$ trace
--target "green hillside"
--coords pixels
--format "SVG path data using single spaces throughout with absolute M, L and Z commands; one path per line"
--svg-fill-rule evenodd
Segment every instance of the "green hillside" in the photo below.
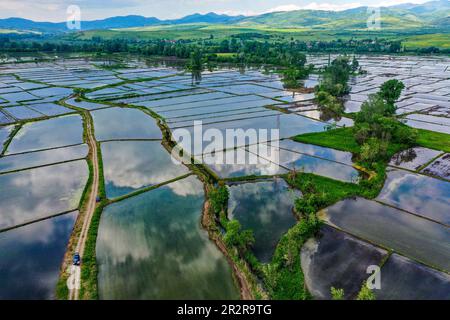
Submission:
M 315 29 L 324 29 L 331 30 L 334 28 L 343 28 L 349 30 L 367 28 L 367 21 L 371 15 L 367 7 L 362 7 L 339 12 L 333 11 L 326 11 L 304 10 L 285 12 L 270 13 L 249 18 L 239 23 L 245 25 L 263 25 L 277 27 L 307 27 Z M 450 16 L 450 8 L 445 8 L 431 12 L 417 13 L 411 10 L 392 8 L 381 8 L 380 12 L 381 28 L 397 30 L 426 27 L 429 28 L 434 28 L 436 22 Z M 449 24 L 445 25 L 438 26 L 444 28 L 449 28 Z

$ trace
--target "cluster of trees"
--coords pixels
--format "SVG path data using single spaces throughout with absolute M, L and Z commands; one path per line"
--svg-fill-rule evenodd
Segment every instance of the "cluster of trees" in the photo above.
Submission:
M 297 88 L 299 85 L 299 80 L 307 78 L 314 68 L 314 65 L 311 64 L 305 67 L 307 60 L 306 55 L 297 51 L 292 51 L 282 55 L 280 58 L 280 65 L 284 67 L 283 74 L 283 83 L 286 88 Z
M 328 110 L 338 115 L 342 114 L 344 110 L 343 104 L 340 98 L 349 93 L 350 89 L 348 82 L 350 75 L 358 70 L 359 64 L 355 57 L 351 63 L 348 56 L 339 56 L 328 66 L 325 69 L 322 75 L 320 83 L 316 88 L 316 101 L 319 107 L 319 108 Z
M 355 120 L 354 133 L 355 139 L 361 147 L 360 160 L 369 164 L 388 158 L 389 145 L 393 143 L 407 146 L 411 146 L 415 144 L 417 136 L 417 131 L 407 126 L 398 120 L 395 116 L 396 108 L 395 103 L 399 98 L 404 87 L 403 82 L 393 79 L 384 83 L 381 87 L 378 93 L 369 96 L 368 100 L 362 104 L 361 111 L 355 115 Z
M 255 241 L 252 230 L 242 230 L 241 224 L 236 220 L 232 220 L 228 221 L 226 218 L 226 211 L 229 194 L 227 187 L 223 185 L 221 185 L 209 192 L 209 198 L 214 214 L 220 217 L 220 224 L 225 228 L 224 243 L 230 248 L 236 248 L 241 257 L 244 257 Z
M 325 41 L 307 41 L 280 39 L 270 41 L 271 36 L 257 33 L 237 34 L 225 40 L 216 40 L 213 35 L 207 39 L 200 40 L 190 39 L 178 40 L 156 39 L 149 40 L 125 39 L 104 39 L 98 36 L 83 40 L 77 37 L 69 38 L 50 37 L 39 35 L 20 35 L 10 34 L 0 35 L 0 52 L 53 52 L 57 53 L 72 52 L 133 53 L 145 55 L 171 56 L 181 58 L 188 59 L 192 51 L 199 48 L 207 57 L 209 61 L 243 63 L 278 64 L 283 60 L 283 55 L 288 55 L 293 52 L 373 52 L 397 53 L 403 50 L 401 42 L 381 39 L 357 39 Z M 445 53 L 444 50 L 433 47 L 414 50 L 421 53 Z M 220 53 L 232 53 L 232 55 L 220 55 Z

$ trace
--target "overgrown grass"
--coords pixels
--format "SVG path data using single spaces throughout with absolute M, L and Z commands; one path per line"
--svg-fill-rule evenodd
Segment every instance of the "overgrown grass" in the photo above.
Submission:
M 64 276 L 59 277 L 58 282 L 56 288 L 56 293 L 55 291 L 56 299 L 59 300 L 68 300 L 69 294 L 69 290 L 67 285 L 67 281 L 68 277 L 65 273 Z

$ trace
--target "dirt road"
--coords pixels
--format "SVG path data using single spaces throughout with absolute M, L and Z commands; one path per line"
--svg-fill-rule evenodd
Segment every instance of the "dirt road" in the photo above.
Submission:
M 98 193 L 99 175 L 97 144 L 94 136 L 91 117 L 90 116 L 86 116 L 87 142 L 90 148 L 92 159 L 93 177 L 92 184 L 88 198 L 88 202 L 86 206 L 83 224 L 75 251 L 79 253 L 81 257 L 83 257 L 88 233 L 96 206 L 96 201 Z M 79 296 L 79 289 L 81 285 L 81 274 L 82 262 L 80 266 L 70 266 L 70 276 L 68 281 L 69 289 L 69 300 L 78 300 Z

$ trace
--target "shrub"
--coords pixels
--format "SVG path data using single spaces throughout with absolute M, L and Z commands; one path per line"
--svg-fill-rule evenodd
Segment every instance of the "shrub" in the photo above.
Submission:
M 387 154 L 388 143 L 386 141 L 375 138 L 370 138 L 367 142 L 363 144 L 361 148 L 360 159 L 361 161 L 366 162 L 372 163 L 385 158 Z
M 363 284 L 359 293 L 358 292 L 357 300 L 375 300 L 376 298 L 374 293 L 368 288 L 366 283 L 363 283 Z
M 344 290 L 342 289 L 337 289 L 333 287 L 331 287 L 330 292 L 331 292 L 332 300 L 344 300 Z
M 228 190 L 226 186 L 221 186 L 211 191 L 209 196 L 211 204 L 213 209 L 216 214 L 221 212 L 227 205 L 229 194 Z

